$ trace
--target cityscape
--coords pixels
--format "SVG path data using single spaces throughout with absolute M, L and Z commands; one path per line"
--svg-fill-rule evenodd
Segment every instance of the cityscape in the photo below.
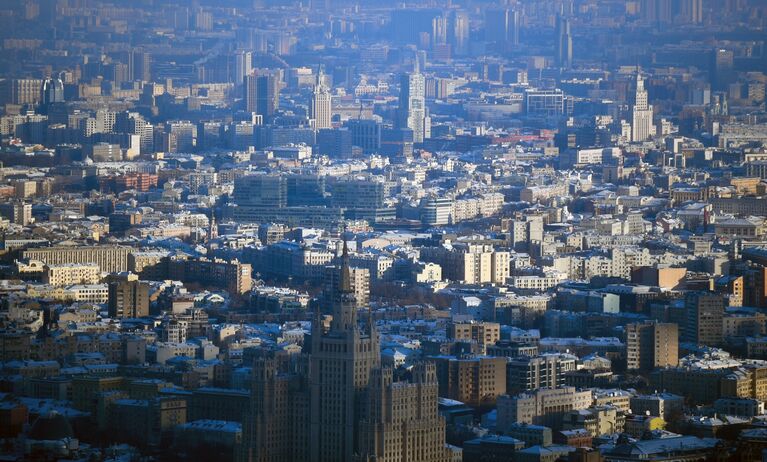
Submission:
M 1 0 L 0 5 L 0 461 L 165 462 L 761 462 L 767 455 L 767 0 Z

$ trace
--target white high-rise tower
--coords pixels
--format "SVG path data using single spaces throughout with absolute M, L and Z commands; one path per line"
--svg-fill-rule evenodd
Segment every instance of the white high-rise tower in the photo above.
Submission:
M 653 110 L 652 106 L 648 104 L 648 96 L 647 91 L 644 87 L 644 82 L 639 73 L 637 73 L 636 82 L 636 89 L 634 103 L 632 111 L 632 132 L 631 140 L 634 142 L 644 141 L 654 135 L 655 132 L 653 124 Z
M 321 68 L 318 73 L 317 82 L 316 82 L 310 108 L 310 118 L 313 122 L 315 130 L 326 129 L 332 128 L 331 95 L 329 90 L 324 81 L 324 76 Z
M 425 79 L 419 70 L 417 59 L 415 69 L 412 74 L 406 74 L 402 75 L 400 83 L 400 91 L 398 117 L 398 126 L 401 128 L 410 128 L 413 132 L 413 143 L 420 143 L 431 136 L 431 121 L 426 108 L 425 99 Z

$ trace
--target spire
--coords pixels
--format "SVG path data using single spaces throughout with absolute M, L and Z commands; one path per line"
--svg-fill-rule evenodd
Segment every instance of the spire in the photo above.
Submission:
M 324 79 L 323 66 L 320 64 L 318 68 L 318 72 L 316 81 L 315 86 L 315 93 L 319 92 L 324 86 Z
M 341 293 L 349 293 L 353 292 L 351 285 L 351 273 L 349 261 L 348 246 L 346 235 L 346 229 L 343 235 L 343 249 L 342 253 L 341 274 L 341 278 L 339 286 Z

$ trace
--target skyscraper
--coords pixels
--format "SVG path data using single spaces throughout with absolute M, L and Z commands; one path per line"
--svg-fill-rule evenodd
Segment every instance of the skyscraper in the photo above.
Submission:
M 310 455 L 312 461 L 351 461 L 359 446 L 358 422 L 367 418 L 364 401 L 372 370 L 380 365 L 379 336 L 370 318 L 365 331 L 357 324 L 357 304 L 351 282 L 351 274 L 347 244 L 344 242 L 339 289 L 333 302 L 331 327 L 325 332 L 321 325 L 318 312 L 312 325 L 310 372 Z
M 448 17 L 448 26 L 449 30 L 448 41 L 452 46 L 453 52 L 457 55 L 464 55 L 468 52 L 469 34 L 469 17 L 467 13 L 463 11 L 455 10 L 457 11 L 452 11 Z
M 573 47 L 570 20 L 562 12 L 557 16 L 556 35 L 557 39 L 556 48 L 556 62 L 558 67 L 564 69 L 568 69 L 572 67 L 573 51 Z
M 520 12 L 516 10 L 504 9 L 490 9 L 485 12 L 485 37 L 486 41 L 497 44 L 500 51 L 508 51 L 513 50 L 515 46 L 519 44 Z
M 252 58 L 253 54 L 249 51 L 241 50 L 235 56 L 235 82 L 238 82 L 238 85 L 242 83 L 244 80 L 250 73 L 253 68 L 252 62 Z
M 328 129 L 332 127 L 331 96 L 330 92 L 325 84 L 322 70 L 320 69 L 314 89 L 313 96 L 310 107 L 310 118 L 313 122 L 314 130 Z
M 245 77 L 245 101 L 246 111 L 260 115 L 266 120 L 272 117 L 279 106 L 279 89 L 276 76 L 272 74 L 261 74 L 252 72 Z
M 45 80 L 43 83 L 41 91 L 41 100 L 43 105 L 47 106 L 51 104 L 64 102 L 64 88 L 62 80 L 58 77 Z
M 332 320 L 328 326 L 317 310 L 312 323 L 311 337 L 306 344 L 308 354 L 279 358 L 280 352 L 260 349 L 253 352 L 252 397 L 243 422 L 243 442 L 237 453 L 239 461 L 258 462 L 300 460 L 345 462 L 349 461 L 406 460 L 425 462 L 447 462 L 452 454 L 445 445 L 445 421 L 437 412 L 438 382 L 434 364 L 417 364 L 412 368 L 410 380 L 398 380 L 392 367 L 381 367 L 380 342 L 379 335 L 370 316 L 364 326 L 357 322 L 358 305 L 352 285 L 352 272 L 347 246 L 344 242 L 341 266 L 337 270 L 338 285 L 331 302 Z
M 505 42 L 508 35 L 509 25 L 509 10 L 505 9 L 489 9 L 485 11 L 485 26 L 484 30 L 485 36 L 485 40 L 489 42 Z
M 413 143 L 420 143 L 431 136 L 431 121 L 425 105 L 425 77 L 420 72 L 417 63 L 414 72 L 410 74 L 401 75 L 398 120 L 398 128 L 410 128 L 413 132 Z
M 632 133 L 631 140 L 635 142 L 645 141 L 650 137 L 654 135 L 653 116 L 653 110 L 652 106 L 648 104 L 648 95 L 647 91 L 644 87 L 644 82 L 639 73 L 637 71 L 636 82 L 636 89 L 633 103 L 632 114 Z

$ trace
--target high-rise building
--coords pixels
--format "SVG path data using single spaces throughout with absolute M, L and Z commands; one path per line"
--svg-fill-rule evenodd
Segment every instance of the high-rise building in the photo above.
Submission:
M 457 400 L 472 406 L 480 407 L 493 405 L 497 397 L 506 393 L 507 386 L 506 363 L 506 358 L 500 357 L 491 357 L 459 358 L 448 356 L 439 356 L 434 358 L 440 390 L 440 396 Z
M 378 153 L 381 148 L 382 138 L 382 124 L 373 119 L 351 119 L 346 124 L 351 133 L 352 146 L 356 146 L 362 149 L 363 153 L 367 155 Z
M 703 0 L 679 0 L 679 18 L 681 23 L 699 24 L 703 22 Z
M 556 63 L 559 68 L 568 69 L 572 67 L 573 53 L 573 46 L 570 19 L 563 14 L 565 13 L 561 13 L 557 16 L 556 31 L 557 40 L 556 45 Z
M 686 319 L 684 331 L 684 341 L 711 346 L 721 345 L 723 338 L 723 329 L 724 299 L 722 295 L 714 293 L 700 292 L 688 293 L 685 299 L 685 303 Z
M 641 77 L 641 74 L 637 73 L 636 80 L 636 88 L 632 110 L 632 126 L 631 140 L 635 142 L 640 142 L 646 140 L 655 134 L 655 130 L 653 124 L 653 107 L 648 104 L 648 95 L 647 91 L 644 87 L 644 81 Z
M 351 287 L 353 291 L 358 308 L 368 306 L 370 297 L 370 271 L 366 268 L 350 267 L 350 275 Z M 327 266 L 324 268 L 322 300 L 326 306 L 332 306 L 333 300 L 337 293 L 341 282 L 339 268 L 338 266 Z
M 372 318 L 368 319 L 367 329 L 363 330 L 357 323 L 357 303 L 351 283 L 351 273 L 347 246 L 344 242 L 339 289 L 333 302 L 332 319 L 328 330 L 323 330 L 318 315 L 312 323 L 310 373 L 310 456 L 312 461 L 351 461 L 359 445 L 358 422 L 369 417 L 365 413 L 370 409 L 361 405 L 371 378 L 371 371 L 380 365 L 379 335 L 374 326 Z
M 507 9 L 487 9 L 485 12 L 485 25 L 484 30 L 485 36 L 485 40 L 489 42 L 501 43 L 505 42 L 508 35 L 509 25 L 509 14 Z
M 277 78 L 274 74 L 260 74 L 256 72 L 252 72 L 245 77 L 245 82 L 244 95 L 246 111 L 262 116 L 265 120 L 270 119 L 274 114 L 279 106 L 279 85 Z
M 149 315 L 149 284 L 145 282 L 140 281 L 138 275 L 130 273 L 120 273 L 115 275 L 110 276 L 108 280 L 108 312 L 110 317 L 115 318 L 135 318 Z
M 42 86 L 41 93 L 42 91 L 41 98 L 42 104 L 45 106 L 56 103 L 65 102 L 63 81 L 59 78 L 52 78 L 44 81 Z
M 431 121 L 425 103 L 425 78 L 420 72 L 417 64 L 415 71 L 410 74 L 405 74 L 401 76 L 398 116 L 398 128 L 410 128 L 413 132 L 413 143 L 420 143 L 431 136 Z
M 678 324 L 669 323 L 646 322 L 626 324 L 627 369 L 632 370 L 650 371 L 658 367 L 678 366 Z
M 317 81 L 315 85 L 310 107 L 310 118 L 313 122 L 314 130 L 328 129 L 332 127 L 331 96 L 330 92 L 325 84 L 322 69 L 318 74 Z
M 730 84 L 734 82 L 736 78 L 736 74 L 734 70 L 734 51 L 720 48 L 715 48 L 712 52 L 712 61 L 710 67 L 711 76 L 710 77 L 713 89 L 723 91 L 728 91 Z
M 412 368 L 412 379 L 408 382 L 395 381 L 391 367 L 373 370 L 370 388 L 369 416 L 360 423 L 360 453 L 365 454 L 368 460 L 417 460 L 439 462 L 446 462 L 451 459 L 450 454 L 444 443 L 445 421 L 437 412 L 438 387 L 435 368 L 433 364 L 419 363 Z
M 311 338 L 305 344 L 308 355 L 289 360 L 280 359 L 278 351 L 255 350 L 250 404 L 243 422 L 243 442 L 237 460 L 258 462 L 298 460 L 350 462 L 360 460 L 415 460 L 431 462 L 448 462 L 450 454 L 444 443 L 445 421 L 437 412 L 438 383 L 435 365 L 419 363 L 412 368 L 410 381 L 396 380 L 393 368 L 380 366 L 381 360 L 379 335 L 371 316 L 363 326 L 357 322 L 357 303 L 352 286 L 352 273 L 347 247 L 344 243 L 342 263 L 337 270 L 339 283 L 332 299 L 332 320 L 328 323 L 316 311 L 312 324 Z
M 238 86 L 244 82 L 246 77 L 250 74 L 253 68 L 253 59 L 252 61 L 253 54 L 251 51 L 241 50 L 236 53 L 235 58 L 235 79 L 234 81 L 238 83 Z
M 464 55 L 468 53 L 469 39 L 469 33 L 470 29 L 469 24 L 469 16 L 465 11 L 455 10 L 450 13 L 448 17 L 448 43 L 452 46 L 452 50 L 455 55 Z

